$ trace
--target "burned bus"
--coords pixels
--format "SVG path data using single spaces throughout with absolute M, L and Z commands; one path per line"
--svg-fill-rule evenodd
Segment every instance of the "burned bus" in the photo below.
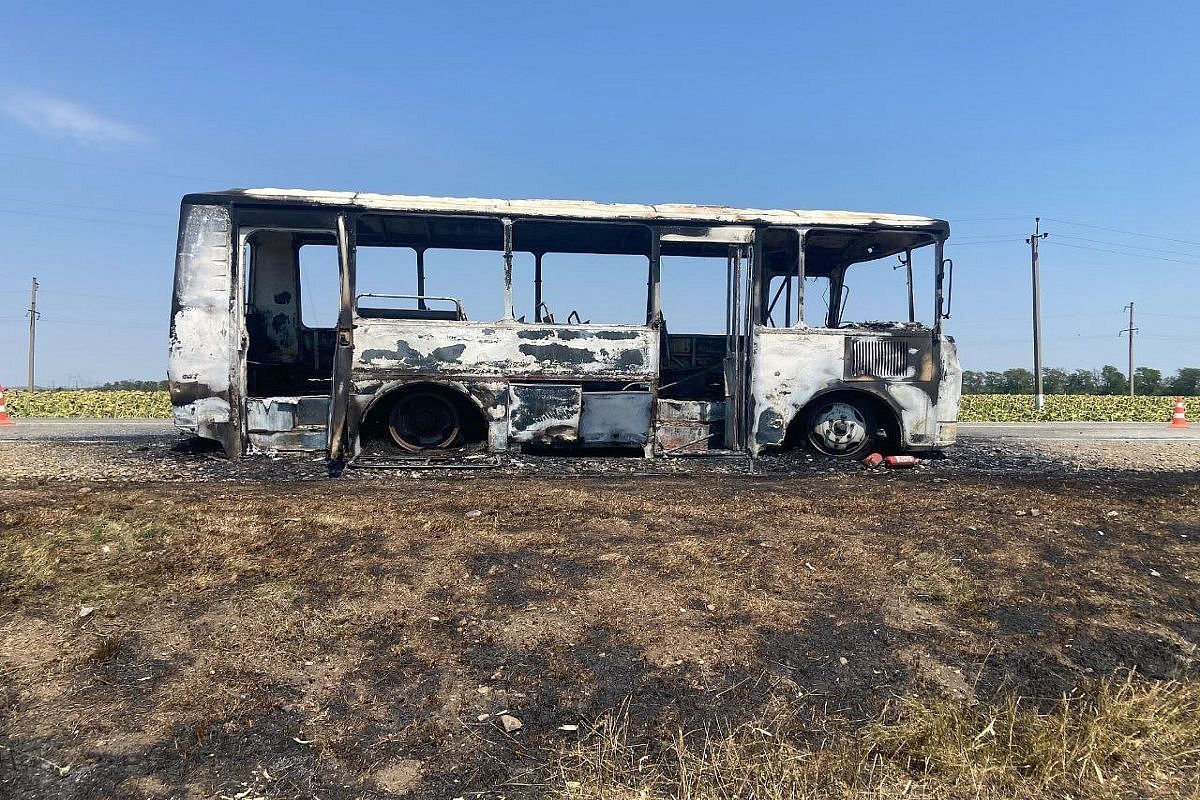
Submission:
M 752 455 L 798 445 L 829 456 L 856 456 L 878 448 L 921 452 L 954 443 L 961 376 L 954 340 L 942 331 L 950 306 L 953 264 L 942 256 L 950 226 L 942 220 L 907 215 L 569 201 L 468 199 L 259 188 L 187 195 L 182 201 L 169 341 L 170 393 L 178 429 L 218 442 L 231 459 L 262 450 L 320 451 L 334 464 L 369 455 L 375 449 L 423 454 L 588 448 L 653 456 L 739 452 Z M 702 302 L 714 321 L 706 330 L 687 330 L 691 314 L 664 308 L 663 297 L 685 296 L 703 277 L 713 289 Z M 626 316 L 619 322 L 595 321 L 588 299 L 610 290 L 619 270 L 628 278 L 617 299 Z M 873 319 L 879 307 L 855 300 L 886 286 L 889 318 Z M 496 302 L 484 320 L 468 306 L 467 295 Z M 581 288 L 582 300 L 568 310 L 556 298 L 568 287 Z M 315 269 L 327 276 L 323 287 L 305 274 Z

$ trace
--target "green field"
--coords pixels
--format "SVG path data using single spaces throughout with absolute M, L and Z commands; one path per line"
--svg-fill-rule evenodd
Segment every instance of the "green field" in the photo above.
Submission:
M 1044 410 L 1040 414 L 1034 409 L 1033 397 L 1029 395 L 964 395 L 961 402 L 959 420 L 971 422 L 1093 421 L 1134 422 L 1167 422 L 1170 418 L 1175 398 L 1160 396 L 1088 395 L 1046 395 Z M 1200 411 L 1200 397 L 1184 398 L 1189 408 Z
M 1169 420 L 1174 398 L 1158 396 L 1139 397 L 1079 395 L 1047 395 L 1043 412 L 1039 415 L 1034 409 L 1032 395 L 965 395 L 961 402 L 960 420 L 987 422 L 1055 421 L 1108 421 L 1165 422 Z M 7 394 L 9 414 L 17 417 L 170 418 L 171 412 L 169 397 L 165 391 L 120 391 L 65 390 L 61 391 L 11 391 Z M 1186 398 L 1189 408 L 1200 414 L 1200 397 Z
M 6 391 L 7 409 L 12 417 L 124 418 L 168 418 L 172 415 L 169 394 L 164 391 L 132 391 L 57 390 L 53 391 Z

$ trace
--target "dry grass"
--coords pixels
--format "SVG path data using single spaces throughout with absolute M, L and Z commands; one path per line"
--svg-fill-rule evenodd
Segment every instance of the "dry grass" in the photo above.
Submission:
M 623 712 L 605 718 L 575 745 L 561 752 L 554 769 L 556 794 L 572 800 L 623 800 L 747 798 L 1010 798 L 1196 797 L 1200 792 L 1200 683 L 1136 681 L 1131 673 L 1123 679 L 1100 680 L 1092 690 L 1045 705 L 1015 696 L 990 704 L 970 705 L 939 697 L 904 697 L 863 728 L 850 729 L 834 720 L 781 733 L 779 724 L 745 725 L 724 733 L 717 727 L 656 742 L 632 742 Z
M 899 795 L 949 796 L 1125 793 L 1188 796 L 1196 714 L 1188 680 L 1196 680 L 1200 486 L 1193 477 L 1057 486 L 984 478 L 934 484 L 916 473 L 824 478 L 541 480 L 488 475 L 420 481 L 9 486 L 0 501 L 0 798 L 232 797 L 251 788 L 265 796 L 358 800 L 406 791 L 416 798 L 533 798 L 551 791 L 594 797 L 785 797 Z M 630 701 L 577 751 L 562 746 L 626 696 Z M 1100 684 L 1082 697 L 1071 688 L 1131 666 L 1144 682 Z M 1005 706 L 1005 696 L 1058 697 L 1065 702 Z M 497 720 L 505 712 L 522 720 L 521 730 L 507 733 Z
M 917 599 L 927 600 L 952 608 L 967 608 L 975 601 L 977 592 L 973 579 L 954 559 L 943 553 L 930 551 L 918 554 L 900 565 L 907 574 L 906 585 Z

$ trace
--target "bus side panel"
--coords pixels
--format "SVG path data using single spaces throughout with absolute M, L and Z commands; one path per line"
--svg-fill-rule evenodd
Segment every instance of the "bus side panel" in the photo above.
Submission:
M 946 369 L 946 364 L 935 365 L 928 335 L 891 336 L 876 332 L 803 328 L 759 328 L 755 331 L 751 383 L 755 414 L 751 447 L 754 452 L 782 444 L 789 425 L 799 411 L 819 394 L 831 391 L 862 392 L 876 397 L 894 412 L 900 425 L 900 446 L 910 449 L 925 449 L 942 444 L 939 431 L 951 431 L 939 425 L 939 412 L 956 419 L 959 376 L 956 372 L 939 377 Z M 881 375 L 864 369 L 846 354 L 855 352 L 854 343 L 866 343 L 860 352 L 873 352 L 871 345 L 886 339 L 907 352 L 904 373 Z M 944 404 L 938 401 L 942 391 L 948 391 Z M 949 358 L 956 366 L 957 360 L 951 351 Z
M 962 371 L 954 341 L 948 337 L 942 335 L 939 349 L 942 369 L 937 402 L 934 408 L 935 439 L 933 444 L 940 447 L 954 444 L 957 437 L 957 426 L 962 384 Z
M 375 320 L 357 319 L 356 323 L 354 373 L 355 381 L 367 378 L 397 379 L 412 376 L 538 378 L 565 380 L 606 380 L 636 382 L 651 380 L 658 375 L 658 332 L 654 328 L 631 326 L 626 327 L 547 325 L 502 323 Z
M 803 328 L 757 328 L 753 337 L 750 389 L 754 417 L 750 445 L 752 452 L 782 444 L 790 422 L 797 412 L 821 390 L 841 381 L 844 370 L 844 345 L 841 337 L 812 335 Z
M 237 458 L 243 450 L 236 380 L 241 337 L 236 312 L 237 294 L 233 271 L 231 223 L 229 208 L 221 206 L 186 205 L 182 208 L 172 307 L 168 360 L 168 376 L 175 423 L 179 429 L 220 442 L 229 458 Z

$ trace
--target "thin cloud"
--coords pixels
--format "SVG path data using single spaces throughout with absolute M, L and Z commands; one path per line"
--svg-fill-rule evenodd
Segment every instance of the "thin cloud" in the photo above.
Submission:
M 27 127 L 44 135 L 71 139 L 84 144 L 119 143 L 139 143 L 148 141 L 148 137 L 137 129 L 118 121 L 101 116 L 72 102 L 40 94 L 18 94 L 4 98 L 1 108 L 8 115 Z

